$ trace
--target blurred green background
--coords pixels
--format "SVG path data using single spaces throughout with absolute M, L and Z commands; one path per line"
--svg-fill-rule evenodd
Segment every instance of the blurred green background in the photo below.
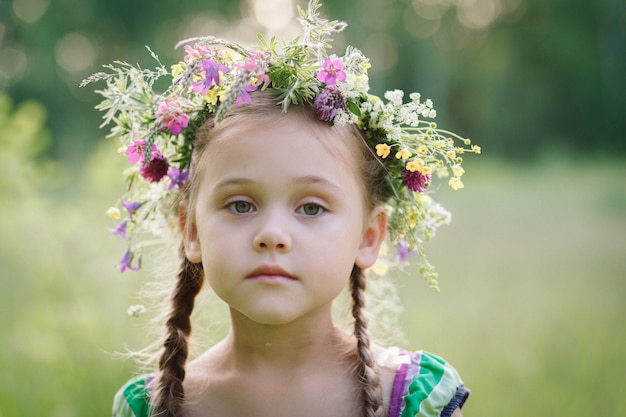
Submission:
M 439 125 L 464 133 L 483 147 L 483 155 L 466 157 L 466 189 L 454 192 L 441 185 L 439 200 L 453 212 L 453 220 L 427 248 L 440 273 L 442 294 L 431 294 L 419 279 L 400 278 L 405 311 L 401 319 L 410 347 L 429 349 L 447 358 L 458 368 L 474 394 L 465 411 L 466 416 L 626 415 L 626 282 L 626 116 L 626 5 L 618 0 L 326 0 L 323 14 L 351 23 L 346 32 L 336 37 L 339 53 L 347 43 L 360 47 L 371 59 L 372 92 L 380 95 L 390 87 L 419 92 L 435 101 Z M 136 369 L 131 361 L 114 359 L 112 352 L 143 346 L 147 319 L 131 319 L 126 313 L 145 277 L 145 272 L 120 274 L 114 267 L 125 244 L 106 232 L 113 224 L 103 213 L 123 190 L 121 171 L 125 162 L 99 129 L 100 115 L 93 108 L 98 99 L 91 88 L 77 88 L 82 79 L 115 59 L 151 65 L 145 45 L 153 46 L 164 62 L 174 63 L 183 56 L 172 48 L 179 39 L 210 33 L 251 44 L 257 32 L 292 36 L 294 8 L 291 0 L 159 0 L 55 0 L 0 0 L 0 377 L 0 416 L 108 416 L 113 393 Z

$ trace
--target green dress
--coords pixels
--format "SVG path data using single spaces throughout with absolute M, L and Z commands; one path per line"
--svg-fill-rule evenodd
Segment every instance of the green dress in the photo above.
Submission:
M 441 358 L 431 353 L 420 351 L 412 353 L 391 348 L 386 355 L 382 355 L 382 364 L 379 358 L 379 364 L 391 367 L 396 370 L 390 402 L 388 417 L 450 417 L 456 408 L 462 407 L 469 394 L 456 370 Z M 151 388 L 152 383 L 155 379 L 156 374 L 151 374 L 136 377 L 127 382 L 115 395 L 113 407 L 113 417 L 148 417 Z

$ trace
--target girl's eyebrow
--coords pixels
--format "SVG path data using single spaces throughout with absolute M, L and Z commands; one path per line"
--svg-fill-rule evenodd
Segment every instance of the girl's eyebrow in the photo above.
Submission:
M 299 176 L 291 181 L 296 184 L 313 185 L 319 185 L 325 188 L 329 188 L 334 192 L 343 195 L 345 194 L 344 190 L 334 182 L 324 177 L 313 175 Z M 257 184 L 257 181 L 251 178 L 243 177 L 229 177 L 219 181 L 215 184 L 214 189 L 219 189 L 233 186 L 252 185 Z
M 308 176 L 304 176 L 294 179 L 294 182 L 298 184 L 302 183 L 303 184 L 321 185 L 323 187 L 332 189 L 333 191 L 342 195 L 345 194 L 344 190 L 338 185 L 334 182 L 326 178 L 319 176 L 312 175 Z

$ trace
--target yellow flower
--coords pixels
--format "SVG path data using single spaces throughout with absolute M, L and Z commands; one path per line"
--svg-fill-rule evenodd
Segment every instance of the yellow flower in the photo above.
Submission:
M 457 190 L 461 189 L 465 186 L 464 185 L 459 177 L 453 177 L 449 180 L 448 184 L 452 189 Z
M 378 156 L 382 157 L 384 159 L 388 157 L 390 153 L 390 149 L 389 145 L 385 144 L 377 144 L 375 148 L 376 148 L 376 152 Z
M 116 207 L 111 207 L 106 211 L 106 215 L 115 219 L 118 220 L 121 218 L 121 214 L 120 210 Z
M 465 149 L 461 147 L 457 147 L 456 150 L 457 154 L 463 154 L 465 151 Z
M 175 79 L 179 77 L 185 69 L 185 65 L 183 63 L 179 62 L 178 64 L 175 64 L 171 66 L 171 74 L 173 79 Z
M 464 173 L 465 172 L 463 168 L 459 165 L 458 164 L 451 167 L 454 176 L 455 175 L 457 177 L 461 177 Z
M 408 162 L 405 167 L 408 171 L 413 172 L 417 171 L 422 172 L 425 167 L 424 166 L 424 162 L 420 159 L 415 159 Z
M 481 149 L 480 146 L 476 145 L 474 145 L 472 146 L 472 150 L 475 154 L 479 154 L 481 153 Z
M 231 52 L 227 49 L 223 49 L 220 53 L 223 59 L 224 64 L 227 64 L 232 62 L 233 60 L 233 56 Z
M 417 152 L 422 155 L 424 155 L 428 153 L 428 148 L 424 145 L 422 145 L 417 148 Z
M 424 174 L 428 175 L 432 174 L 432 168 L 428 166 L 424 166 L 422 170 L 420 171 Z
M 206 102 L 212 105 L 216 105 L 218 100 L 218 99 L 222 102 L 226 95 L 226 91 L 216 88 L 212 88 L 205 93 L 204 98 Z
M 404 160 L 408 159 L 411 155 L 411 154 L 408 150 L 404 149 L 402 149 L 396 153 L 395 156 L 396 159 L 400 159 Z
M 367 70 L 371 68 L 371 64 L 368 57 L 361 63 L 361 67 L 365 70 Z
M 453 150 L 451 150 L 447 152 L 447 154 L 448 158 L 453 159 L 457 158 L 456 157 L 456 152 Z

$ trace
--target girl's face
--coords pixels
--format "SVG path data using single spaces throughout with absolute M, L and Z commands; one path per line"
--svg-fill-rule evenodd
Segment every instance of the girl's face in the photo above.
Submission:
M 333 136 L 299 114 L 288 114 L 277 123 L 258 121 L 246 123 L 229 129 L 228 136 L 222 135 L 212 139 L 199 164 L 197 199 L 185 243 L 187 257 L 193 262 L 202 262 L 207 279 L 212 288 L 230 307 L 253 321 L 264 324 L 286 324 L 317 313 L 329 314 L 331 303 L 345 286 L 354 264 L 364 268 L 371 266 L 376 259 L 385 228 L 385 216 L 381 207 L 366 211 L 351 144 L 354 138 Z

